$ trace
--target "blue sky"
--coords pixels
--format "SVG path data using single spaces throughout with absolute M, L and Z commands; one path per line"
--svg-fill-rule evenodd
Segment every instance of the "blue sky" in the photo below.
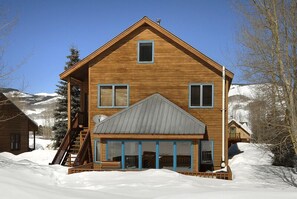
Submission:
M 63 70 L 70 47 L 75 45 L 80 51 L 80 58 L 83 58 L 110 40 L 118 34 L 146 15 L 153 20 L 161 18 L 161 25 L 165 28 L 217 62 L 225 66 L 235 74 L 233 82 L 240 83 L 240 71 L 236 66 L 236 51 L 237 47 L 236 36 L 238 29 L 238 16 L 233 7 L 231 1 L 225 0 L 149 0 L 144 1 L 139 0 L 28 0 L 0 0 L 0 5 L 11 16 L 17 18 L 17 22 L 12 31 L 5 39 L 6 46 L 4 56 L 1 60 L 8 66 L 20 65 L 6 87 L 20 88 L 25 81 L 24 91 L 31 93 L 46 92 L 50 93 L 55 92 L 59 79 L 59 75 Z

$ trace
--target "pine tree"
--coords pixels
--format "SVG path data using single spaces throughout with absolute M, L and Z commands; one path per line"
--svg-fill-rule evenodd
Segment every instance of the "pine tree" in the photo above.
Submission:
M 60 146 L 61 142 L 65 135 L 67 131 L 68 118 L 67 115 L 67 103 L 68 99 L 67 94 L 67 82 L 63 81 L 59 81 L 57 87 L 56 92 L 60 97 L 57 102 L 57 106 L 54 112 L 55 122 L 53 127 L 54 135 L 54 147 L 56 148 Z M 79 111 L 80 103 L 79 99 L 80 93 L 79 87 L 73 86 L 71 92 L 71 118 L 74 118 L 75 114 Z M 79 56 L 79 52 L 76 48 L 72 47 L 70 49 L 70 55 L 66 57 L 68 60 L 65 65 L 64 70 L 68 69 L 80 61 Z

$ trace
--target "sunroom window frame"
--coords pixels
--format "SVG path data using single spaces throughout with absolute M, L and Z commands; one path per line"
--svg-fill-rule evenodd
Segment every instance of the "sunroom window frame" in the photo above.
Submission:
M 189 98 L 188 96 L 189 100 L 189 108 L 213 108 L 214 106 L 214 84 L 212 83 L 190 83 L 189 86 Z M 212 100 L 211 104 L 213 105 L 209 106 L 203 106 L 203 86 L 211 86 L 212 90 L 211 93 L 212 91 Z M 192 106 L 191 95 L 192 97 L 192 86 L 200 86 L 200 105 L 198 106 Z
M 98 84 L 98 92 L 97 107 L 100 108 L 125 108 L 129 107 L 129 101 L 130 91 L 129 84 Z M 118 86 L 126 86 L 127 88 L 127 101 L 126 106 L 116 106 L 115 103 L 115 88 Z M 112 105 L 110 106 L 102 106 L 100 105 L 101 97 L 101 91 L 100 93 L 101 89 L 99 88 L 104 87 L 108 87 L 106 86 L 111 86 L 112 88 Z
M 154 63 L 154 41 L 152 40 L 139 40 L 137 46 L 137 63 L 142 64 L 150 64 Z M 140 61 L 140 44 L 143 43 L 152 43 L 152 61 Z

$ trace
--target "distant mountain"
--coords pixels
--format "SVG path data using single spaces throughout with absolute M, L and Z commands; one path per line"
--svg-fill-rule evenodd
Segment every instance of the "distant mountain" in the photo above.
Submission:
M 22 92 L 16 89 L 10 88 L 0 88 L 0 92 L 2 92 L 12 101 L 27 115 L 34 121 L 39 125 L 46 126 L 53 126 L 54 124 L 54 115 L 53 117 L 55 107 L 57 102 L 58 97 L 59 98 L 58 94 L 54 93 L 48 94 L 50 93 L 43 93 L 31 94 Z
M 247 123 L 250 128 L 250 123 L 249 119 L 250 113 L 249 105 L 255 100 L 256 96 L 257 90 L 259 90 L 261 86 L 260 84 L 232 84 L 230 88 L 228 95 L 228 114 L 229 120 L 234 119 L 238 121 L 239 122 L 247 122 Z

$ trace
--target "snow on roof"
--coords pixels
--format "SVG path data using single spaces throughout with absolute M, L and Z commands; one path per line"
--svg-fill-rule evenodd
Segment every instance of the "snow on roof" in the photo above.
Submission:
M 229 123 L 233 121 L 237 124 L 250 135 L 253 134 L 250 128 L 248 127 L 247 123 L 243 123 L 243 124 L 234 119 L 231 120 L 227 123 Z

